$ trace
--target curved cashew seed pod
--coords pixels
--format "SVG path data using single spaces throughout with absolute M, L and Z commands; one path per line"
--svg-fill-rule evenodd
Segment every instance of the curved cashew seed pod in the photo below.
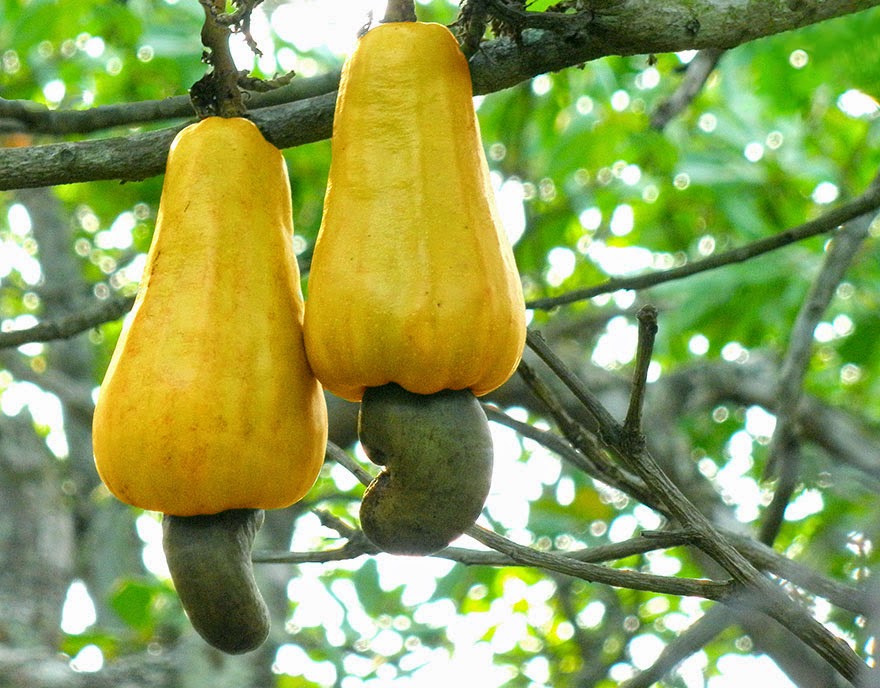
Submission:
M 366 389 L 359 414 L 359 437 L 370 460 L 386 468 L 368 487 L 361 502 L 360 517 L 363 530 L 369 540 L 385 551 L 402 554 L 428 554 L 442 549 L 474 523 L 482 508 L 490 487 L 493 461 L 492 441 L 485 413 L 474 395 L 468 390 L 446 390 L 430 395 L 413 394 L 394 384 Z
M 235 509 L 211 515 L 183 516 L 165 515 L 163 519 L 163 546 L 168 564 L 179 598 L 195 630 L 212 646 L 229 654 L 239 654 L 257 649 L 267 637 L 270 626 L 269 612 L 254 579 L 251 554 L 254 537 L 264 521 L 264 511 L 256 509 Z

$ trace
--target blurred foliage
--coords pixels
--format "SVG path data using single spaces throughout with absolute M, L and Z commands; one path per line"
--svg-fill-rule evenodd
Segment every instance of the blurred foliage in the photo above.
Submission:
M 650 114 L 677 89 L 690 54 L 609 58 L 544 76 L 477 100 L 485 146 L 506 205 L 525 219 L 515 252 L 529 298 L 553 296 L 612 277 L 671 267 L 782 231 L 861 193 L 880 168 L 880 120 L 876 111 L 847 112 L 846 94 L 861 94 L 863 104 L 880 99 L 880 11 L 874 10 L 737 47 L 725 55 L 696 100 L 661 132 L 648 127 Z M 274 635 L 276 687 L 435 685 L 429 675 L 470 686 L 618 686 L 710 606 L 705 602 L 595 586 L 521 567 L 495 568 L 380 557 L 290 568 L 288 625 Z M 199 41 L 202 11 L 195 0 L 0 0 L 0 89 L 5 97 L 72 109 L 182 95 L 204 72 Z M 535 320 L 617 375 L 629 375 L 635 306 L 650 302 L 661 310 L 655 358 L 663 376 L 706 362 L 782 356 L 796 314 L 823 258 L 827 238 L 818 237 L 753 260 L 635 294 L 623 292 L 533 315 Z M 660 524 L 653 512 L 564 464 L 539 445 L 498 428 L 503 450 L 486 514 L 496 529 L 523 543 L 573 549 L 619 541 Z M 806 457 L 794 500 L 813 503 L 785 523 L 776 548 L 837 580 L 856 583 L 877 563 L 874 485 L 816 452 Z M 817 398 L 858 415 L 867 430 L 880 426 L 880 267 L 875 230 L 826 314 L 827 336 L 818 341 L 806 387 Z M 100 182 L 53 188 L 70 232 L 70 255 L 93 294 L 132 293 L 154 227 L 161 178 L 134 184 Z M 143 536 L 124 546 L 144 549 L 142 568 L 91 593 L 102 601 L 96 625 L 81 634 L 63 634 L 58 649 L 73 656 L 89 644 L 100 648 L 106 661 L 175 644 L 191 633 L 161 567 L 148 564 L 151 541 Z M 686 439 L 694 473 L 748 525 L 756 525 L 772 488 L 762 480 L 767 440 L 749 427 L 750 408 L 732 403 L 687 410 L 674 430 Z M 40 252 L 14 192 L 0 194 L 0 309 L 5 323 L 42 313 Z M 291 175 L 298 253 L 306 259 L 320 223 L 330 146 L 324 141 L 285 151 Z M 296 550 L 333 545 L 334 536 L 309 510 L 316 506 L 354 523 L 361 489 L 338 466 L 328 466 L 300 510 L 292 540 Z M 341 57 L 324 46 L 286 41 L 290 26 L 254 21 L 264 55 L 246 66 L 268 76 L 292 68 L 308 76 L 338 66 Z M 693 686 L 719 673 L 719 657 L 750 655 L 751 642 L 735 627 L 720 635 L 664 686 Z M 612 564 L 668 575 L 705 576 L 692 552 L 673 548 Z M 120 329 L 117 321 L 90 333 L 97 386 Z M 867 634 L 852 614 L 833 611 L 825 617 L 862 650 Z M 112 501 L 98 487 L 86 499 L 133 531 L 137 513 L 112 511 Z M 422 18 L 451 23 L 457 7 L 435 0 L 419 6 Z M 3 412 L 13 414 L 13 377 L 1 374 Z M 286 22 L 316 10 L 317 2 L 293 0 Z M 368 3 L 351 3 L 352 27 L 365 24 Z M 279 14 L 287 4 L 266 1 L 265 12 Z M 607 360 L 597 356 L 604 340 L 615 354 Z M 38 354 L 24 347 L 19 355 L 32 364 Z

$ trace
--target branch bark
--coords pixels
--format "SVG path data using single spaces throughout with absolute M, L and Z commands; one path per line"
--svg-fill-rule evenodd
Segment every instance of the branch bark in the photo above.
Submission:
M 687 263 L 680 267 L 650 272 L 630 277 L 612 278 L 594 286 L 570 291 L 558 296 L 532 300 L 526 304 L 528 308 L 546 310 L 586 300 L 602 294 L 612 293 L 622 289 L 637 290 L 651 287 L 729 265 L 743 262 L 817 235 L 828 233 L 836 230 L 843 224 L 868 213 L 875 213 L 880 206 L 880 176 L 877 176 L 864 192 L 850 201 L 836 207 L 816 218 L 778 233 L 706 258 Z
M 485 44 L 470 60 L 475 94 L 486 94 L 516 85 L 537 75 L 582 64 L 606 56 L 669 52 L 690 49 L 727 49 L 752 40 L 876 7 L 880 0 L 669 0 L 663 4 L 647 0 L 611 0 L 595 3 L 591 22 L 573 18 L 573 31 L 525 29 L 518 40 L 500 38 Z M 110 179 L 136 181 L 162 173 L 170 142 L 181 126 L 168 129 L 100 140 L 0 150 L 0 190 Z M 251 112 L 267 139 L 282 149 L 324 139 L 331 136 L 335 91 L 321 96 Z
M 781 369 L 775 410 L 777 421 L 770 446 L 766 476 L 778 478 L 773 498 L 765 513 L 758 538 L 766 544 L 772 545 L 782 525 L 785 510 L 795 490 L 800 476 L 801 442 L 797 426 L 797 407 L 803 395 L 803 387 L 814 346 L 814 332 L 859 249 L 867 238 L 874 214 L 870 213 L 846 225 L 835 237 L 828 252 L 822 269 L 814 282 L 798 314 L 791 332 L 789 344 Z
M 658 106 L 651 117 L 650 124 L 652 128 L 661 130 L 681 112 L 688 107 L 702 90 L 708 79 L 717 66 L 725 51 L 717 48 L 711 48 L 699 52 L 689 65 L 681 84 L 673 95 Z
M 719 527 L 719 531 L 756 568 L 773 574 L 813 594 L 823 597 L 840 608 L 865 616 L 872 608 L 871 597 L 865 591 L 839 583 L 818 573 L 803 565 L 788 558 L 749 536 Z M 614 482 L 592 462 L 564 439 L 553 432 L 539 429 L 516 420 L 499 411 L 487 407 L 486 412 L 490 420 L 510 427 L 522 435 L 542 445 L 576 468 L 593 477 L 613 485 L 647 505 L 658 510 L 659 505 L 640 497 L 645 495 L 647 488 L 633 476 L 627 476 L 628 483 Z M 651 544 L 658 547 L 669 547 L 693 542 L 691 535 L 678 531 L 664 531 L 650 537 Z M 607 561 L 603 558 L 586 559 L 584 554 L 597 555 L 601 547 L 594 547 L 581 553 L 572 551 L 569 556 L 584 561 Z M 499 561 L 486 559 L 476 563 L 500 565 Z
M 105 300 L 97 301 L 88 307 L 54 319 L 47 319 L 27 329 L 0 332 L 0 349 L 10 348 L 31 342 L 45 342 L 70 338 L 100 325 L 123 317 L 131 308 L 135 297 L 115 296 Z
M 103 105 L 80 110 L 68 109 L 52 110 L 40 103 L 24 100 L 7 100 L 0 98 L 0 134 L 19 132 L 57 136 L 73 134 L 86 134 L 121 127 L 147 124 L 164 121 L 192 119 L 194 112 L 190 97 L 185 94 L 156 100 L 149 100 Z M 298 77 L 286 85 L 264 92 L 244 90 L 242 94 L 245 104 L 252 111 L 276 105 L 291 103 L 333 92 L 337 89 L 340 76 L 339 68 L 314 77 Z
M 844 677 L 853 682 L 860 680 L 866 671 L 865 665 L 846 643 L 831 633 L 779 587 L 749 562 L 686 497 L 662 469 L 641 441 L 635 442 L 578 378 L 573 375 L 542 339 L 530 333 L 526 343 L 548 366 L 584 406 L 599 425 L 598 438 L 621 462 L 655 491 L 664 510 L 693 534 L 695 545 L 708 555 L 742 586 L 742 596 L 737 596 L 736 603 L 759 610 L 775 619 L 826 660 Z

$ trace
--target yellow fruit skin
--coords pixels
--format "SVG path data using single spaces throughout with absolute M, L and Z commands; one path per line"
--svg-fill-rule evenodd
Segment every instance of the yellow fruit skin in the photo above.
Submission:
M 344 67 L 335 115 L 331 167 L 322 223 L 311 263 L 305 321 L 305 339 L 309 361 L 325 388 L 346 399 L 359 402 L 365 389 L 393 382 L 416 394 L 430 394 L 443 389 L 468 389 L 480 396 L 505 383 L 518 364 L 525 341 L 525 311 L 522 291 L 511 248 L 498 216 L 472 101 L 472 88 L 467 63 L 451 33 L 440 24 L 408 23 L 383 24 L 364 35 Z
M 284 159 L 249 120 L 212 118 L 187 127 L 174 140 L 169 155 L 155 231 L 138 297 L 117 344 L 99 394 L 93 422 L 93 443 L 97 469 L 106 486 L 122 501 L 138 507 L 181 516 L 211 514 L 230 509 L 284 507 L 300 499 L 313 484 L 322 465 L 326 444 L 326 410 L 322 391 L 306 360 L 302 338 L 303 301 L 292 241 L 290 190 Z

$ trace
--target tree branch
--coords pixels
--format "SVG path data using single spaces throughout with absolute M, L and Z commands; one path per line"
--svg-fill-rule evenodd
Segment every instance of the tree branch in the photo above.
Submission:
M 743 534 L 724 529 L 718 529 L 757 569 L 768 572 L 818 596 L 823 597 L 836 606 L 864 616 L 871 608 L 871 597 L 863 591 L 834 581 L 780 554 L 775 550 Z M 545 447 L 575 468 L 598 480 L 613 486 L 654 509 L 663 509 L 657 502 L 655 494 L 640 480 L 627 471 L 614 467 L 620 473 L 611 473 L 585 456 L 562 438 L 548 430 L 543 430 L 517 420 L 496 409 L 485 406 L 486 414 L 491 421 L 502 424 Z M 666 547 L 693 543 L 693 534 L 676 531 L 660 531 Z M 587 559 L 581 554 L 573 552 L 569 555 L 583 561 L 605 561 L 608 559 Z M 589 555 L 600 547 L 584 550 L 583 555 Z
M 507 564 L 513 563 L 539 567 L 591 581 L 616 586 L 675 595 L 696 596 L 716 600 L 726 599 L 733 592 L 728 583 L 705 580 L 682 579 L 610 568 L 589 562 L 590 555 L 577 560 L 562 554 L 543 552 L 519 545 L 502 536 L 476 525 L 469 528 L 465 533 L 490 548 L 507 556 Z M 370 551 L 354 540 L 347 545 L 339 549 L 315 553 L 291 553 L 259 552 L 257 561 L 278 563 L 283 562 L 326 561 L 350 558 Z M 373 477 L 340 448 L 330 442 L 327 449 L 327 458 L 332 459 L 350 471 L 362 484 L 368 485 Z M 627 556 L 635 552 L 612 544 L 600 556 Z M 655 543 L 646 538 L 634 551 L 649 551 L 663 545 L 662 535 Z M 461 551 L 453 548 L 452 554 L 462 556 Z M 445 555 L 450 548 L 440 551 Z M 472 559 L 467 563 L 479 563 Z M 649 541 L 648 549 L 643 548 Z
M 711 523 L 686 497 L 660 467 L 644 445 L 634 446 L 619 423 L 605 410 L 586 387 L 544 343 L 541 338 L 529 336 L 526 342 L 557 375 L 600 425 L 599 437 L 624 465 L 641 478 L 657 495 L 666 512 L 694 535 L 694 543 L 717 563 L 742 586 L 743 600 L 749 606 L 759 609 L 781 623 L 803 642 L 817 652 L 843 676 L 852 681 L 862 676 L 866 669 L 864 663 L 846 643 L 837 638 L 749 562 Z
M 870 595 L 864 591 L 832 580 L 801 564 L 788 558 L 749 536 L 725 529 L 718 530 L 757 568 L 771 573 L 810 593 L 824 598 L 833 604 L 856 614 L 865 615 L 873 608 Z M 626 483 L 616 482 L 574 448 L 562 438 L 555 434 L 518 421 L 491 407 L 485 407 L 486 413 L 491 421 L 500 423 L 539 443 L 579 470 L 632 496 L 644 504 L 657 508 L 648 495 L 649 491 L 639 479 L 626 472 Z M 645 540 L 659 537 L 664 548 L 693 543 L 693 533 L 670 530 L 642 534 Z M 567 555 L 585 561 L 607 561 L 604 555 L 592 559 L 603 551 L 603 545 Z M 479 563 L 495 563 L 487 561 Z
M 849 266 L 868 235 L 873 216 L 872 212 L 852 221 L 836 234 L 827 253 L 823 266 L 816 278 L 797 316 L 791 332 L 788 348 L 781 367 L 775 412 L 777 420 L 771 441 L 765 476 L 778 478 L 773 498 L 764 515 L 759 535 L 759 540 L 769 545 L 773 543 L 782 524 L 785 510 L 797 485 L 801 452 L 800 434 L 797 428 L 797 408 L 803 393 L 803 384 L 812 355 L 815 330 L 832 299 Z
M 622 559 L 641 554 L 682 544 L 684 539 L 680 533 L 672 532 L 646 536 L 638 536 L 625 541 L 568 552 L 556 552 L 560 556 L 565 556 L 578 561 L 595 564 Z M 321 562 L 353 558 L 365 553 L 375 554 L 378 550 L 372 545 L 365 547 L 349 547 L 350 543 L 342 547 L 325 550 L 301 552 L 288 551 L 254 550 L 252 557 L 253 563 L 281 563 L 298 564 L 310 562 Z M 469 566 L 508 566 L 516 563 L 509 556 L 494 550 L 479 550 L 461 547 L 448 547 L 430 556 L 448 559 Z M 344 534 L 350 539 L 354 539 L 361 535 L 361 531 Z
M 162 99 L 103 105 L 81 110 L 69 109 L 52 110 L 40 103 L 22 100 L 7 100 L 0 98 L 0 134 L 19 132 L 60 136 L 71 134 L 86 134 L 117 127 L 132 126 L 170 120 L 191 119 L 195 116 L 189 95 L 180 95 Z M 338 68 L 324 74 L 313 77 L 298 77 L 286 85 L 269 91 L 259 92 L 245 90 L 242 94 L 245 104 L 252 111 L 276 105 L 286 104 L 334 92 L 338 86 L 340 73 Z
M 642 414 L 647 384 L 647 378 L 656 335 L 658 328 L 656 307 L 648 305 L 640 309 L 637 315 L 639 334 L 632 390 L 630 396 L 630 401 L 623 427 L 625 434 L 632 438 L 642 436 Z
M 819 217 L 760 240 L 699 260 L 688 263 L 680 267 L 651 272 L 631 277 L 613 278 L 592 287 L 574 290 L 558 296 L 531 300 L 526 305 L 529 309 L 547 310 L 621 290 L 635 290 L 644 289 L 736 263 L 740 263 L 808 238 L 833 231 L 843 224 L 880 208 L 880 176 L 877 176 L 863 193 L 850 201 L 830 210 Z
M 731 622 L 731 613 L 726 607 L 716 605 L 681 634 L 668 643 L 654 664 L 642 671 L 633 678 L 625 683 L 621 688 L 649 688 L 671 671 L 683 660 L 707 645 L 713 638 L 727 628 Z
M 718 582 L 705 579 L 688 579 L 642 573 L 623 569 L 612 569 L 604 566 L 578 561 L 556 553 L 539 551 L 516 543 L 498 534 L 478 526 L 468 529 L 467 534 L 492 549 L 507 555 L 513 561 L 519 564 L 553 571 L 592 582 L 596 582 L 618 587 L 683 596 L 693 596 L 720 601 L 729 599 L 736 593 L 730 582 Z
M 139 181 L 164 172 L 168 149 L 174 137 L 187 123 L 168 128 L 126 136 L 70 143 L 61 143 L 32 147 L 0 149 L 0 190 L 35 187 L 109 179 L 118 179 L 124 181 Z M 308 143 L 328 138 L 331 132 L 336 91 L 286 105 L 267 108 L 251 113 L 249 117 L 259 126 L 268 140 L 281 148 Z
M 93 306 L 60 318 L 47 320 L 25 329 L 0 332 L 0 350 L 14 347 L 33 342 L 44 342 L 61 339 L 67 339 L 99 325 L 122 317 L 130 310 L 135 298 L 118 296 L 102 301 L 96 301 Z
M 484 45 L 470 60 L 475 94 L 484 94 L 504 89 L 543 73 L 564 69 L 610 55 L 628 55 L 708 48 L 728 48 L 759 38 L 879 6 L 880 0 L 798 0 L 785 3 L 762 0 L 671 0 L 662 4 L 647 0 L 620 0 L 594 4 L 592 20 L 574 32 L 525 29 L 519 39 L 499 38 Z M 179 127 L 118 138 L 0 150 L 0 190 L 109 179 L 139 181 L 163 172 L 167 150 Z M 251 113 L 267 139 L 282 149 L 330 137 L 335 95 L 327 94 Z M 572 21 L 583 23 L 583 19 L 572 15 Z
M 650 551 L 694 543 L 694 533 L 685 531 L 663 531 L 648 533 L 626 541 L 568 552 L 541 552 L 512 542 L 492 532 L 473 527 L 468 534 L 492 548 L 488 551 L 449 547 L 434 556 L 466 565 L 497 566 L 526 565 L 608 585 L 676 594 L 692 594 L 725 601 L 728 606 L 716 608 L 665 650 L 658 662 L 627 684 L 629 688 L 650 685 L 727 625 L 753 618 L 742 613 L 741 605 L 764 612 L 761 604 L 749 596 L 741 597 L 728 588 L 729 598 L 719 583 L 688 579 L 677 579 L 597 566 L 580 566 L 576 563 L 591 564 L 620 559 Z M 725 536 L 757 567 L 771 571 L 801 587 L 824 597 L 838 606 L 863 614 L 871 607 L 871 599 L 867 593 L 830 580 L 743 535 L 725 532 Z M 259 550 L 253 553 L 253 562 L 294 564 L 337 561 L 355 558 L 364 554 L 376 554 L 376 548 L 367 544 L 360 531 L 334 521 L 325 524 L 336 530 L 349 541 L 341 547 L 321 551 L 303 552 Z M 328 448 L 328 457 L 340 462 L 366 485 L 372 477 L 349 455 L 331 443 Z M 504 414 L 490 410 L 496 421 Z M 559 450 L 558 443 L 546 445 L 555 451 Z
M 650 126 L 655 129 L 661 130 L 676 116 L 690 105 L 703 88 L 709 77 L 716 67 L 725 51 L 721 49 L 712 48 L 700 51 L 689 64 L 685 72 L 684 78 L 674 93 L 667 99 L 658 105 L 650 119 Z
M 880 0 L 791 0 L 787 2 L 762 0 L 667 0 L 661 4 L 654 0 L 608 0 L 592 3 L 593 19 L 575 34 L 529 29 L 523 32 L 520 43 L 510 39 L 496 40 L 480 49 L 471 61 L 475 92 L 486 93 L 503 89 L 542 73 L 559 70 L 610 55 L 632 55 L 673 52 L 696 49 L 728 49 L 759 38 L 788 31 L 880 5 Z

